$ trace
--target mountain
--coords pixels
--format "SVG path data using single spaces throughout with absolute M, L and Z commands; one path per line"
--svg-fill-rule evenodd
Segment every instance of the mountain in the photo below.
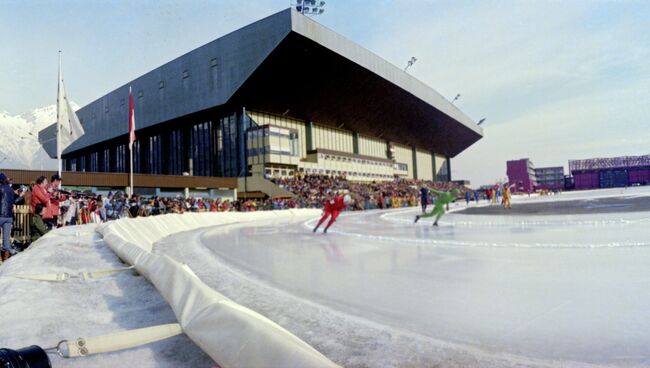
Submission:
M 20 115 L 12 115 L 5 111 L 0 110 L 0 169 L 31 169 L 36 170 L 41 169 L 56 170 L 57 164 L 55 159 L 51 159 L 41 147 L 38 141 L 38 132 L 56 121 L 56 104 L 41 107 Z M 77 105 L 72 103 L 74 110 L 78 109 Z

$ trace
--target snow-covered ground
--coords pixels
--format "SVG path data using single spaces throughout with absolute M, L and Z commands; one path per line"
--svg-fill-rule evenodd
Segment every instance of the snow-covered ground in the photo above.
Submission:
M 95 336 L 162 324 L 177 322 L 173 311 L 153 286 L 143 277 L 131 272 L 120 273 L 101 279 L 86 281 L 71 279 L 65 282 L 48 282 L 19 279 L 14 276 L 64 272 L 75 275 L 83 271 L 95 271 L 125 267 L 94 231 L 94 225 L 87 225 L 60 229 L 41 240 L 28 250 L 0 265 L 0 347 L 15 349 L 34 344 L 44 348 L 55 346 L 60 340 Z M 72 359 L 63 359 L 55 355 L 50 356 L 54 367 L 212 367 L 212 360 L 183 334 L 163 341 L 124 351 Z
M 470 215 L 455 211 L 444 217 L 439 228 L 433 228 L 430 221 L 412 222 L 417 208 L 345 214 L 326 235 L 310 233 L 314 221 L 281 219 L 206 228 L 172 235 L 155 244 L 154 251 L 188 264 L 205 283 L 237 302 L 263 314 L 306 341 L 335 362 L 349 367 L 503 367 L 650 366 L 650 240 L 650 212 L 625 212 L 578 215 L 526 216 Z M 72 272 L 119 267 L 119 261 L 87 227 L 61 230 L 29 251 L 0 266 L 0 312 L 3 316 L 0 345 L 15 348 L 31 344 L 51 345 L 62 338 L 99 334 L 175 321 L 173 312 L 146 280 L 129 272 L 90 282 L 45 283 L 12 278 L 19 272 L 67 271 Z M 140 366 L 210 366 L 211 362 L 187 337 L 176 338 L 128 351 L 72 360 L 56 360 L 54 366 L 108 366 L 127 361 Z M 513 204 L 569 200 L 592 201 L 597 197 L 650 197 L 650 188 L 632 188 L 570 193 L 548 197 L 516 197 Z

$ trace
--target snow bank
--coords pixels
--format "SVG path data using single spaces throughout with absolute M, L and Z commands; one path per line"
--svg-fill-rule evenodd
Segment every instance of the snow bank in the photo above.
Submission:
M 185 333 L 222 367 L 245 366 L 279 366 L 321 367 L 336 366 L 331 361 L 307 344 L 272 321 L 253 311 L 235 303 L 223 295 L 204 284 L 189 268 L 167 256 L 152 253 L 153 244 L 171 234 L 211 226 L 298 216 L 308 218 L 318 214 L 320 210 L 291 210 L 248 213 L 215 213 L 172 215 L 120 220 L 101 225 L 98 229 L 111 249 L 122 259 L 133 266 L 153 284 L 172 308 Z

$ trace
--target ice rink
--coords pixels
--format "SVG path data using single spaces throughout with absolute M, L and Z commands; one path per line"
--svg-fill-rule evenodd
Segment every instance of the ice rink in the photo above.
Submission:
M 412 222 L 419 209 L 365 212 L 343 215 L 327 235 L 310 233 L 315 220 L 286 223 L 264 223 L 207 229 L 170 237 L 156 249 L 188 263 L 202 278 L 237 301 L 269 316 L 342 365 L 424 365 L 449 359 L 448 365 L 491 365 L 586 365 L 650 366 L 650 247 L 649 212 L 607 212 L 606 207 L 619 208 L 624 201 L 645 198 L 646 191 L 630 189 L 571 194 L 554 197 L 521 198 L 515 205 L 525 206 L 555 202 L 564 213 L 581 212 L 570 208 L 598 207 L 600 213 L 572 215 L 469 215 L 459 211 L 445 216 L 439 228 L 433 228 L 430 221 Z M 223 264 L 230 272 L 214 270 Z
M 281 219 L 209 227 L 175 234 L 156 243 L 153 250 L 187 264 L 205 283 L 233 300 L 273 320 L 340 365 L 354 367 L 650 367 L 650 204 L 648 187 L 562 194 L 554 197 L 516 197 L 513 210 L 455 204 L 436 229 L 425 219 L 413 224 L 418 208 L 343 214 L 327 235 L 311 233 L 316 218 Z M 17 348 L 32 344 L 48 346 L 62 338 L 94 335 L 176 321 L 172 310 L 145 278 L 127 272 L 91 282 L 46 283 L 20 279 L 15 276 L 27 273 L 96 270 L 123 266 L 91 226 L 61 229 L 35 247 L 0 266 L 0 313 L 5 316 L 0 334 L 1 347 Z M 54 367 L 111 367 L 128 362 L 140 367 L 211 367 L 211 360 L 186 336 L 177 337 L 134 349 L 80 359 L 53 358 Z

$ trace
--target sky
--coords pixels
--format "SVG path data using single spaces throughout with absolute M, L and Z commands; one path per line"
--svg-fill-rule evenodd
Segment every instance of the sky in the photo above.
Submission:
M 491 183 L 506 176 L 506 160 L 529 157 L 537 167 L 567 165 L 568 159 L 650 154 L 650 1 L 462 1 L 391 0 L 361 1 L 326 0 L 325 13 L 315 20 L 377 54 L 402 69 L 413 55 L 418 61 L 407 71 L 450 100 L 457 94 L 462 95 L 454 104 L 475 121 L 484 118 L 484 137 L 452 160 L 452 178 L 470 180 L 473 186 Z M 0 6 L 0 110 L 21 114 L 55 102 L 58 49 L 63 51 L 63 67 L 68 97 L 82 107 L 121 85 L 195 48 L 257 20 L 289 7 L 291 1 L 279 0 L 233 1 L 201 0 L 172 1 L 2 0 Z

